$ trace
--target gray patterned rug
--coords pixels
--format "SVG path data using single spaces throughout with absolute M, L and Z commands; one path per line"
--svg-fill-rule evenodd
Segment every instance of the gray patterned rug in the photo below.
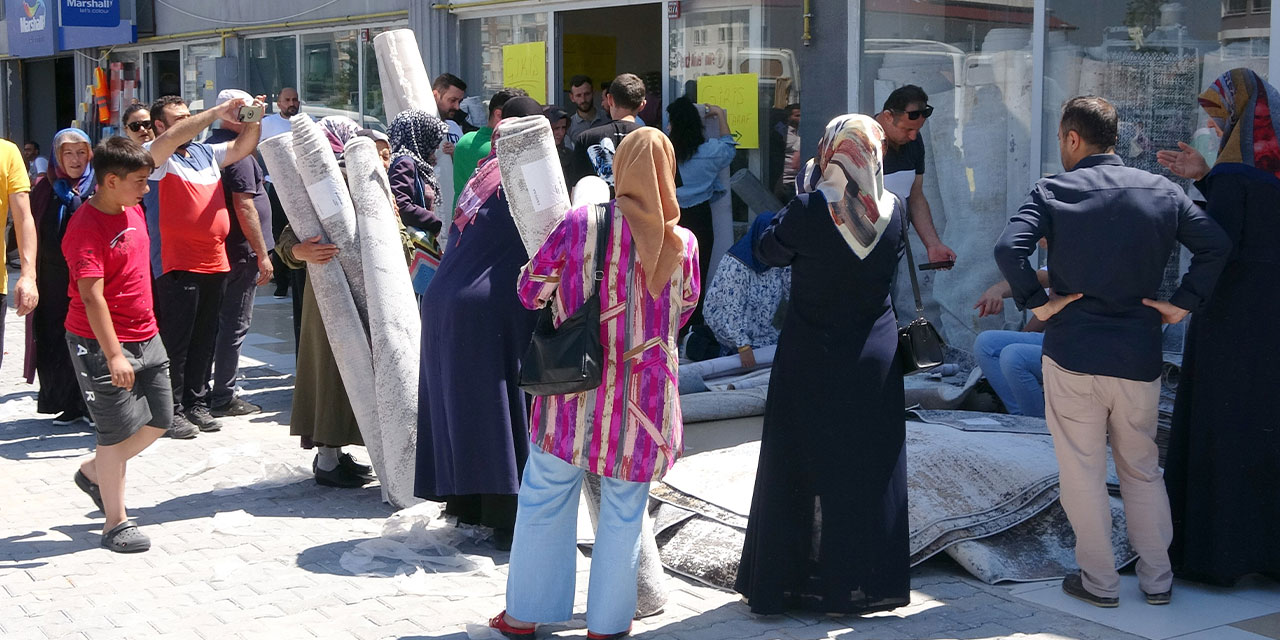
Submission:
M 1049 580 L 1074 570 L 1073 535 L 1058 502 L 1057 469 L 1050 438 L 1041 419 L 969 412 L 918 411 L 907 425 L 907 442 L 911 563 L 915 565 L 940 552 L 946 552 L 979 579 L 989 582 Z M 662 561 L 669 569 L 713 585 L 732 589 L 746 526 L 760 443 L 750 442 L 734 447 L 696 454 L 681 460 L 661 483 L 653 487 L 655 527 Z M 1112 497 L 1118 562 L 1125 565 L 1135 557 L 1125 541 L 1122 503 Z

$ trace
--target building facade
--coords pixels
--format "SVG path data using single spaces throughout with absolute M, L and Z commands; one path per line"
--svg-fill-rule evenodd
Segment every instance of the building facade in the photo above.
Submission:
M 746 169 L 769 191 L 781 178 L 789 106 L 800 105 L 802 157 L 811 156 L 826 120 L 845 111 L 876 112 L 891 89 L 906 83 L 921 85 L 936 110 L 923 130 L 927 161 L 924 187 L 943 241 L 960 255 L 955 270 L 924 275 L 928 312 L 952 341 L 963 346 L 980 330 L 1019 325 L 1022 317 L 1010 308 L 1004 317 L 978 319 L 971 305 L 999 277 L 989 249 L 1035 178 L 1061 170 L 1055 137 L 1059 106 L 1070 96 L 1094 92 L 1116 102 L 1122 117 L 1120 153 L 1128 164 L 1159 172 L 1154 153 L 1186 139 L 1210 154 L 1216 147 L 1194 97 L 1219 74 L 1232 67 L 1248 66 L 1267 78 L 1271 62 L 1280 60 L 1280 44 L 1269 38 L 1276 19 L 1267 0 L 667 0 L 339 0 L 91 0 L 119 9 L 115 26 L 82 26 L 85 0 L 37 0 L 46 22 L 40 24 L 25 0 L 5 0 L 4 82 L 0 84 L 4 131 L 9 138 L 47 140 L 60 125 L 97 120 L 88 91 L 96 66 L 107 70 L 111 126 L 127 103 L 177 92 L 199 109 L 221 88 L 236 87 L 273 96 L 283 86 L 297 87 L 308 113 L 343 113 L 377 128 L 386 125 L 371 38 L 385 29 L 414 29 L 429 73 L 454 72 L 484 99 L 504 85 L 521 85 L 541 101 L 567 105 L 567 79 L 584 72 L 600 86 L 622 71 L 640 74 L 650 87 L 651 125 L 662 119 L 661 107 L 685 93 L 726 106 L 741 149 L 733 170 Z M 756 212 L 738 201 L 734 214 L 741 220 Z

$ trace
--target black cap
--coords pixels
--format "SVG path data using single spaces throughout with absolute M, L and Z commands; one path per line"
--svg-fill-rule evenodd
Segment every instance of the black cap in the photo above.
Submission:
M 543 115 L 553 124 L 561 120 L 569 119 L 569 114 L 563 109 L 555 105 L 551 105 L 544 108 Z
M 534 115 L 542 115 L 543 111 L 542 107 L 537 101 L 532 98 L 524 96 L 520 96 L 507 101 L 502 107 L 502 115 L 504 119 L 514 117 L 522 117 Z

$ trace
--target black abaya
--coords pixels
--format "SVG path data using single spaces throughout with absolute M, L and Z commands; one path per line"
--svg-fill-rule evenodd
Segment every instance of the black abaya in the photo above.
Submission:
M 765 413 L 759 463 L 745 543 L 735 586 L 756 613 L 772 614 L 794 609 L 834 613 L 858 613 L 895 608 L 909 602 L 909 569 L 903 377 L 896 359 L 897 330 L 889 293 L 900 250 L 902 209 L 899 205 L 879 243 L 865 259 L 858 259 L 836 230 L 824 198 L 818 193 L 798 196 L 775 219 L 756 247 L 756 257 L 770 266 L 792 266 L 791 300 L 777 350 Z
M 51 182 L 45 179 L 36 185 L 36 189 L 51 191 L 46 194 L 33 194 L 33 200 L 47 203 L 44 211 L 38 212 L 37 227 L 37 282 L 40 302 L 32 312 L 32 324 L 35 368 L 39 383 L 37 412 L 47 414 L 60 414 L 64 412 L 81 415 L 88 415 L 75 375 L 66 341 L 65 321 L 69 306 L 69 270 L 62 252 L 61 243 L 67 222 L 82 203 L 82 198 L 76 196 L 66 205 L 52 193 Z

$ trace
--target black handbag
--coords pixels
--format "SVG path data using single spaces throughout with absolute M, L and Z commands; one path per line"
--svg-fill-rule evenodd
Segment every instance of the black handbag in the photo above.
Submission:
M 604 360 L 604 352 L 600 337 L 600 313 L 599 284 L 603 278 L 601 266 L 609 240 L 612 215 L 611 209 L 605 205 L 593 205 L 592 210 L 596 223 L 596 242 L 591 257 L 592 291 L 581 306 L 565 319 L 558 328 L 554 326 L 552 305 L 550 301 L 540 313 L 531 341 L 521 361 L 520 386 L 527 393 L 537 396 L 562 395 L 588 391 L 601 386 Z
M 945 343 L 936 329 L 923 315 L 924 310 L 908 233 L 905 216 L 902 222 L 903 238 L 917 314 L 917 318 L 898 330 L 898 355 L 904 375 L 910 374 L 931 369 L 943 364 Z

